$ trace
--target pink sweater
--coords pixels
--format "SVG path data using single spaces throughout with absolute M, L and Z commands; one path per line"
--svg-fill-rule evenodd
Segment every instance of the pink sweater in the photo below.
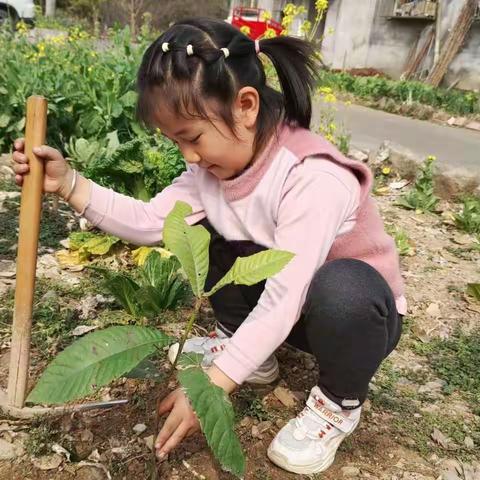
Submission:
M 207 217 L 214 228 L 228 240 L 249 240 L 267 247 L 291 251 L 296 255 L 283 271 L 268 280 L 257 305 L 235 334 L 215 364 L 239 385 L 282 344 L 299 318 L 311 280 L 318 268 L 327 261 L 343 257 L 358 258 L 374 266 L 384 277 L 394 292 L 399 313 L 407 313 L 398 256 L 393 239 L 386 234 L 376 206 L 370 195 L 373 175 L 365 165 L 347 158 L 320 136 L 303 129 L 296 129 L 285 126 L 251 167 L 234 180 L 220 181 L 206 170 L 193 165 L 164 190 L 147 203 L 120 194 L 91 182 L 90 200 L 83 213 L 86 218 L 103 230 L 138 245 L 152 245 L 162 241 L 163 220 L 179 199 L 192 205 L 193 213 L 187 220 L 191 224 Z

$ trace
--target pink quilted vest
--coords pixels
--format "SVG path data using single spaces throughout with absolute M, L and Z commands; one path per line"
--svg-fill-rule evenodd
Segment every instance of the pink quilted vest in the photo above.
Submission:
M 393 238 L 385 232 L 383 222 L 375 202 L 370 195 L 373 182 L 373 176 L 369 168 L 362 163 L 348 158 L 321 136 L 317 135 L 306 129 L 286 127 L 280 134 L 280 147 L 284 147 L 294 154 L 300 162 L 307 157 L 315 155 L 320 155 L 351 169 L 357 177 L 361 186 L 360 202 L 356 224 L 352 230 L 340 236 L 335 240 L 327 257 L 326 262 L 341 258 L 354 258 L 364 261 L 376 269 L 385 278 L 397 299 L 404 294 L 404 283 L 400 271 L 399 258 Z

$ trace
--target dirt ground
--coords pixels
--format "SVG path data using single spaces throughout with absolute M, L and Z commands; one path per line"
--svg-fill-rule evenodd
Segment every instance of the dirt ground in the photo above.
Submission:
M 480 480 L 480 413 L 465 390 L 450 387 L 434 368 L 435 352 L 426 351 L 433 340 L 453 338 L 458 328 L 468 334 L 480 328 L 480 306 L 465 295 L 466 283 L 480 281 L 480 250 L 470 249 L 475 239 L 452 227 L 448 212 L 454 207 L 443 202 L 441 214 L 416 214 L 393 205 L 399 190 L 391 190 L 387 195 L 377 197 L 387 227 L 405 230 L 410 240 L 410 255 L 402 256 L 403 273 L 406 282 L 409 311 L 400 345 L 384 364 L 374 379 L 359 428 L 342 445 L 333 466 L 324 474 L 311 477 L 289 474 L 271 464 L 266 455 L 268 445 L 280 427 L 303 408 L 305 398 L 316 381 L 317 369 L 312 357 L 284 346 L 278 352 L 282 378 L 273 385 L 263 388 L 244 386 L 233 398 L 239 414 L 237 429 L 247 457 L 247 480 L 280 480 L 310 478 L 333 480 L 345 478 L 379 480 Z M 99 393 L 101 398 L 127 398 L 130 402 L 125 406 L 68 415 L 58 418 L 27 422 L 4 418 L 0 420 L 0 441 L 13 447 L 10 458 L 0 461 L 0 480 L 25 480 L 150 479 L 152 465 L 151 456 L 147 446 L 153 433 L 155 399 L 169 388 L 149 381 L 123 379 Z M 172 480 L 203 478 L 210 480 L 234 478 L 220 470 L 201 435 L 196 435 L 185 442 L 160 467 L 160 478 Z M 0 382 L 5 386 L 8 363 L 8 328 L 1 324 Z M 12 259 L 2 255 L 0 265 L 4 296 L 12 285 Z M 273 392 L 279 384 L 293 393 L 297 401 L 294 406 L 286 407 Z M 33 350 L 33 378 L 45 364 L 38 350 Z M 60 272 L 48 264 L 44 271 L 55 270 L 61 278 L 81 277 L 82 273 Z M 32 454 L 37 436 L 48 448 L 38 455 Z M 61 445 L 69 453 L 52 453 L 53 444 Z M 146 430 L 137 435 L 132 428 L 138 424 L 145 424 Z M 208 315 L 202 322 L 208 330 L 213 320 Z M 0 459 L 6 455 L 0 447 Z

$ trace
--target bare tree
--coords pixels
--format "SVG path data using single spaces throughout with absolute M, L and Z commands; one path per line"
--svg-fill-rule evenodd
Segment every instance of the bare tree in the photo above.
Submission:
M 51 17 L 55 16 L 56 8 L 56 0 L 46 0 L 45 5 L 45 16 L 47 17 Z

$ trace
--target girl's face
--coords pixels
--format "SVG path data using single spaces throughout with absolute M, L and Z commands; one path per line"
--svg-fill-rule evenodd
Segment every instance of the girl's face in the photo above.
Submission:
M 239 92 L 233 107 L 233 116 L 235 123 L 236 138 L 222 119 L 216 117 L 211 109 L 212 114 L 209 120 L 198 118 L 186 118 L 173 112 L 165 107 L 159 106 L 156 112 L 155 124 L 162 132 L 166 136 L 177 144 L 187 162 L 206 169 L 219 179 L 224 180 L 237 176 L 244 170 L 253 159 L 254 151 L 255 127 L 258 114 L 259 102 L 258 92 L 253 87 L 244 87 Z

